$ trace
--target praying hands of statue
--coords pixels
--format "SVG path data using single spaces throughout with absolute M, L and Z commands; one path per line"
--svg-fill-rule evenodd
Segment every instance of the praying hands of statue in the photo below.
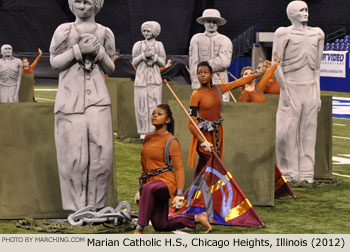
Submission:
M 79 46 L 82 55 L 88 55 L 94 57 L 97 55 L 100 49 L 100 44 L 98 40 L 94 34 L 88 33 L 84 33 L 80 35 Z
M 147 66 L 153 66 L 154 62 L 155 53 L 155 49 L 152 45 L 152 47 L 148 47 L 145 51 L 146 62 Z
M 146 59 L 147 58 L 153 58 L 155 55 L 155 49 L 152 45 L 152 47 L 148 47 L 145 52 Z

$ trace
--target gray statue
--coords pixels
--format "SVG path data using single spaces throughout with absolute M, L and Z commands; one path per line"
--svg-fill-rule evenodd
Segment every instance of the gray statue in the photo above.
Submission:
M 1 48 L 1 54 L 4 56 L 0 60 L 0 103 L 13 103 L 19 101 L 19 91 L 21 82 L 22 68 L 22 61 L 19 59 L 12 56 L 12 46 L 7 44 L 3 44 Z
M 55 116 L 55 139 L 60 180 L 63 209 L 75 211 L 89 205 L 93 206 L 97 209 L 104 207 L 112 169 L 113 153 L 113 144 L 110 96 L 105 84 L 104 74 L 111 74 L 114 70 L 113 56 L 115 52 L 115 39 L 111 30 L 95 22 L 95 16 L 103 6 L 103 0 L 68 0 L 70 9 L 76 18 L 75 22 L 62 24 L 56 30 L 53 36 L 50 47 L 50 62 L 53 69 L 59 71 L 59 83 L 54 110 Z
M 275 71 L 275 75 L 281 88 L 280 97 L 276 119 L 276 156 L 278 165 L 287 180 L 297 182 L 306 181 L 310 183 L 314 182 L 315 145 L 316 141 L 317 119 L 318 112 L 321 108 L 320 89 L 320 65 L 324 42 L 324 32 L 319 28 L 314 28 L 307 26 L 308 18 L 308 8 L 306 3 L 302 1 L 292 1 L 287 7 L 287 15 L 292 24 L 290 27 L 281 27 L 276 30 L 273 43 L 273 51 L 282 57 L 281 63 Z
M 132 52 L 133 63 L 137 68 L 134 85 L 134 101 L 137 129 L 141 139 L 143 139 L 147 133 L 151 132 L 155 129 L 151 121 L 151 115 L 156 106 L 162 102 L 162 80 L 159 68 L 165 66 L 166 62 L 166 54 L 162 42 L 154 40 L 160 33 L 161 29 L 160 24 L 154 21 L 147 21 L 141 25 L 141 31 L 146 40 L 136 42 L 133 47 Z
M 231 62 L 233 46 L 231 40 L 227 37 L 217 32 L 218 26 L 226 24 L 226 20 L 222 18 L 219 11 L 215 9 L 207 9 L 203 11 L 202 17 L 197 18 L 197 22 L 204 25 L 205 29 L 204 33 L 195 34 L 190 41 L 189 56 L 189 66 L 191 74 L 192 89 L 198 89 L 200 86 L 197 76 L 197 64 L 203 61 L 208 61 L 213 70 L 213 76 L 212 80 L 214 84 L 221 84 L 222 82 L 217 73 L 219 73 L 226 84 L 228 81 L 227 68 L 230 66 Z M 229 94 L 225 93 L 223 96 L 225 101 L 229 101 Z

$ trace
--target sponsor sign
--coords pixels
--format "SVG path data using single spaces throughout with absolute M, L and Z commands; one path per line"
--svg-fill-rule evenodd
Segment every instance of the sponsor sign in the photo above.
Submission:
M 320 71 L 320 76 L 323 77 L 330 77 L 345 78 L 346 76 L 346 63 L 347 51 L 324 51 L 323 54 L 321 62 Z

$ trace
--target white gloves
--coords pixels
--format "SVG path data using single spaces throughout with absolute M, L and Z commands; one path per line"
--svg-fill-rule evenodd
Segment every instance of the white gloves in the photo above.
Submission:
M 178 209 L 182 208 L 184 201 L 184 196 L 180 196 L 178 195 L 176 196 L 175 196 L 172 202 L 173 206 L 175 203 L 175 208 Z
M 206 141 L 202 143 L 201 142 L 201 147 L 203 147 L 205 151 L 210 152 L 211 152 L 211 150 L 213 146 L 213 144 L 207 141 Z
M 139 190 L 138 190 L 135 195 L 134 198 L 134 202 L 138 207 L 139 205 L 140 198 L 140 194 Z

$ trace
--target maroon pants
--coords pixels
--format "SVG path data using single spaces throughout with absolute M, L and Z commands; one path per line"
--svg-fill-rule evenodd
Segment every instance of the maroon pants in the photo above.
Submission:
M 199 151 L 197 147 L 197 152 L 199 156 L 199 157 L 196 168 L 195 168 L 193 180 L 194 181 L 199 174 L 203 169 L 206 164 L 209 160 L 211 156 L 209 155 L 207 155 Z
M 138 217 L 138 224 L 142 226 L 147 226 L 150 220 L 151 220 L 153 226 L 156 231 L 170 231 L 180 229 L 186 227 L 195 228 L 195 221 L 194 214 L 187 214 L 168 218 L 169 205 L 169 201 L 170 195 L 166 183 L 160 180 L 154 180 L 156 181 L 149 182 L 144 185 L 143 186 Z

